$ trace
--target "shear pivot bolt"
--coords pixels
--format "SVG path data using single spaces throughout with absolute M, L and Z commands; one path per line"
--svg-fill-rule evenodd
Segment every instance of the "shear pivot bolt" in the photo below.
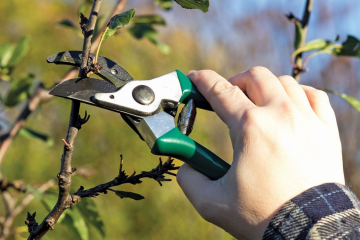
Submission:
M 114 75 L 116 75 L 118 73 L 116 69 L 111 69 L 111 73 Z
M 144 85 L 140 85 L 136 87 L 135 87 L 132 93 L 132 95 L 135 101 L 143 105 L 147 105 L 151 104 L 154 100 L 155 99 L 155 95 L 153 91 L 150 87 Z

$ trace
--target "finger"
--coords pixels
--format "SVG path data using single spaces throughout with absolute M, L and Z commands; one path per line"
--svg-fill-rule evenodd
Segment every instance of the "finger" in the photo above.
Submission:
M 228 80 L 234 85 L 239 86 L 242 91 L 246 92 L 247 96 L 258 106 L 263 106 L 271 103 L 272 102 L 286 98 L 288 99 L 288 97 L 278 78 L 273 74 L 266 68 L 262 67 L 254 67 L 249 70 L 241 73 Z
M 182 189 L 184 193 L 191 203 L 200 214 L 202 217 L 207 218 L 206 216 L 212 215 L 211 211 L 215 209 L 209 206 L 218 202 L 218 196 L 222 194 L 217 193 L 218 189 L 214 186 L 216 181 L 212 181 L 204 175 L 193 169 L 192 167 L 185 163 L 180 168 L 177 173 L 177 181 L 179 185 Z
M 210 70 L 203 70 L 201 71 L 193 72 L 188 76 L 195 85 L 200 92 L 206 99 L 209 102 L 213 109 L 224 122 L 229 126 L 230 126 L 233 119 L 238 119 L 242 115 L 244 111 L 255 106 L 237 86 L 234 86 L 221 76 L 215 72 Z
M 332 126 L 337 126 L 336 119 L 336 117 L 333 109 L 330 104 L 328 95 L 323 91 L 315 89 L 315 88 L 309 86 L 301 85 L 301 86 L 304 91 L 313 110 L 318 117 L 325 122 L 334 125 Z
M 298 107 L 305 110 L 311 110 L 311 106 L 305 93 L 303 89 L 293 77 L 289 76 L 280 76 L 278 78 L 283 87 L 290 98 L 295 104 Z

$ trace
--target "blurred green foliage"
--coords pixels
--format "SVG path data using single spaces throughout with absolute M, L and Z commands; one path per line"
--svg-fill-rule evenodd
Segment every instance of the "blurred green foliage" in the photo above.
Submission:
M 173 177 L 173 182 L 167 182 L 161 188 L 156 181 L 146 179 L 141 185 L 123 185 L 115 190 L 135 192 L 145 197 L 141 202 L 126 198 L 122 200 L 114 194 L 100 195 L 95 201 L 105 225 L 106 239 L 233 239 L 227 233 L 202 219 L 196 212 L 186 198 Z M 20 0 L 1 2 L 0 7 L 0 24 L 3 28 L 0 37 L 0 44 L 6 42 L 15 42 L 23 36 L 29 36 L 31 40 L 30 48 L 27 55 L 14 70 L 13 75 L 18 77 L 25 73 L 30 73 L 44 83 L 46 87 L 50 87 L 65 74 L 69 67 L 48 65 L 46 61 L 47 56 L 64 50 L 81 50 L 83 41 L 71 30 L 57 27 L 57 23 L 66 18 L 73 22 L 78 22 L 78 10 L 82 1 L 37 0 L 27 4 Z M 73 193 L 80 186 L 88 188 L 113 179 L 118 172 L 120 154 L 124 155 L 124 169 L 129 173 L 135 171 L 150 170 L 158 165 L 158 157 L 151 154 L 147 146 L 122 120 L 118 114 L 86 105 L 81 105 L 82 113 L 85 109 L 92 115 L 90 120 L 80 131 L 76 142 L 72 165 L 77 167 L 85 165 L 96 170 L 96 174 L 90 181 L 77 176 L 73 177 Z M 46 143 L 19 137 L 14 141 L 1 167 L 3 175 L 9 179 L 22 179 L 29 184 L 43 182 L 55 177 L 59 171 L 61 154 L 63 146 L 61 139 L 65 138 L 70 109 L 70 101 L 58 98 L 41 106 L 41 110 L 34 114 L 27 120 L 26 127 L 32 129 L 40 129 L 51 137 L 54 142 L 53 146 L 47 147 Z M 163 55 L 156 46 L 145 40 L 135 40 L 126 30 L 109 39 L 103 46 L 101 55 L 108 57 L 124 67 L 135 79 L 150 79 L 178 68 L 185 72 L 192 69 L 213 67 L 204 60 L 200 61 L 194 55 L 199 49 L 199 45 L 191 39 L 194 37 L 180 29 L 172 29 L 171 35 L 163 36 L 162 41 L 168 44 L 174 49 L 171 55 Z M 192 137 L 225 159 L 230 160 L 232 151 L 230 142 L 227 136 L 227 128 L 214 114 L 199 110 Z M 38 221 L 44 218 L 48 212 L 40 200 L 34 200 L 15 220 L 14 227 L 23 226 L 27 211 L 32 212 L 36 211 Z M 47 238 L 52 239 L 74 238 L 71 228 L 58 223 L 55 229 L 47 234 Z M 89 232 L 90 239 L 101 239 L 101 234 L 91 226 Z M 102 9 L 108 10 L 114 2 L 104 1 Z M 3 204 L 0 204 L 0 212 L 4 212 Z M 62 221 L 78 219 L 74 216 Z M 99 15 L 107 15 L 102 10 Z M 190 44 L 184 45 L 184 40 Z M 78 213 L 82 211 L 78 206 Z M 177 165 L 182 164 L 177 160 Z M 79 222 L 77 226 L 84 224 Z

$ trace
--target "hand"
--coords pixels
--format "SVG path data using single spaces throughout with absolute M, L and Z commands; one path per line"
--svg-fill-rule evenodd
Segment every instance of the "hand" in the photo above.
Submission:
M 195 71 L 188 76 L 211 105 L 215 112 L 229 127 L 230 136 L 234 151 L 232 166 L 224 177 L 216 181 L 212 181 L 186 164 L 181 167 L 177 176 L 178 183 L 195 208 L 204 219 L 224 229 L 238 239 L 261 239 L 271 219 L 285 203 L 309 188 L 326 183 L 332 182 L 344 184 L 341 145 L 335 115 L 326 93 L 308 86 L 299 85 L 291 76 L 276 77 L 268 69 L 261 67 L 255 67 L 233 77 L 228 81 L 211 70 Z

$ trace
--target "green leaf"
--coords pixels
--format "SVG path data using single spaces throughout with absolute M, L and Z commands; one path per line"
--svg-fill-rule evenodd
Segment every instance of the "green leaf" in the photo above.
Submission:
M 44 142 L 49 146 L 51 146 L 53 145 L 53 141 L 50 137 L 46 135 L 28 128 L 24 127 L 22 127 L 19 132 L 19 134 L 30 139 L 38 139 Z
M 88 240 L 89 238 L 89 231 L 84 219 L 76 208 L 70 208 L 66 210 L 66 215 L 63 221 L 62 222 L 73 234 L 77 236 L 77 238 L 75 239 Z
M 333 49 L 333 50 L 331 53 L 332 55 L 337 56 L 351 56 L 360 58 L 360 40 L 359 40 L 353 36 L 349 35 L 348 34 L 346 41 L 342 43 L 339 47 Z
M 135 17 L 132 19 L 132 23 L 136 23 L 151 24 L 162 25 L 166 25 L 166 23 L 164 19 L 159 15 L 142 15 L 144 16 L 139 16 Z
M 303 28 L 301 22 L 297 21 L 295 24 L 295 30 L 296 28 L 295 36 L 294 45 L 294 49 L 297 50 L 299 48 L 302 41 L 303 35 Z
M 172 0 L 154 0 L 155 3 L 159 4 L 160 7 L 166 10 L 170 10 L 172 7 Z
M 13 107 L 22 101 L 28 98 L 30 93 L 29 94 L 30 88 L 35 78 L 34 75 L 30 74 L 27 73 L 20 76 L 21 77 L 15 78 L 12 82 L 12 84 L 8 94 L 5 101 L 5 105 L 8 107 Z
M 102 236 L 103 237 L 105 237 L 106 233 L 105 232 L 105 226 L 102 220 L 98 210 L 97 206 L 93 200 L 88 198 L 83 198 L 79 204 L 74 205 L 84 217 L 89 224 L 90 224 L 97 229 Z
M 138 39 L 145 38 L 147 39 L 158 47 L 163 53 L 168 54 L 170 51 L 170 47 L 166 45 L 159 41 L 157 37 L 158 33 L 157 33 L 156 29 L 153 28 L 151 24 L 147 24 L 137 23 L 138 24 L 134 24 L 129 30 L 129 31 L 134 37 Z
M 78 30 L 77 26 L 70 20 L 66 19 L 63 20 L 57 23 L 59 26 L 66 27 L 76 30 Z
M 356 110 L 359 112 L 360 112 L 360 104 L 359 100 L 358 100 L 355 98 L 350 96 L 343 93 L 340 93 L 332 90 L 326 89 L 323 90 L 326 92 L 331 93 L 340 97 L 343 99 L 349 104 Z
M 107 27 L 103 33 L 102 39 L 104 40 L 108 38 L 113 35 L 116 31 L 128 24 L 134 16 L 135 12 L 135 9 L 131 9 L 127 11 L 116 15 L 111 18 L 109 23 Z
M 14 46 L 11 45 L 7 43 L 3 43 L 0 47 L 0 67 L 7 67 L 8 64 L 12 56 L 12 54 L 14 50 Z
M 188 9 L 198 9 L 204 12 L 204 13 L 208 11 L 210 3 L 209 4 L 209 0 L 174 0 L 182 7 Z
M 304 52 L 316 50 L 321 49 L 328 46 L 328 45 L 332 43 L 332 41 L 330 41 L 322 39 L 317 39 L 312 41 L 311 41 L 305 44 L 305 46 L 301 48 L 302 52 Z
M 22 37 L 14 47 L 11 58 L 10 58 L 8 63 L 8 67 L 12 67 L 16 65 L 27 53 L 29 49 L 29 38 L 27 37 Z
M 110 189 L 107 189 L 114 192 L 116 192 L 114 193 L 122 199 L 123 198 L 130 198 L 136 200 L 141 200 L 145 198 L 141 195 L 131 192 L 122 191 Z

